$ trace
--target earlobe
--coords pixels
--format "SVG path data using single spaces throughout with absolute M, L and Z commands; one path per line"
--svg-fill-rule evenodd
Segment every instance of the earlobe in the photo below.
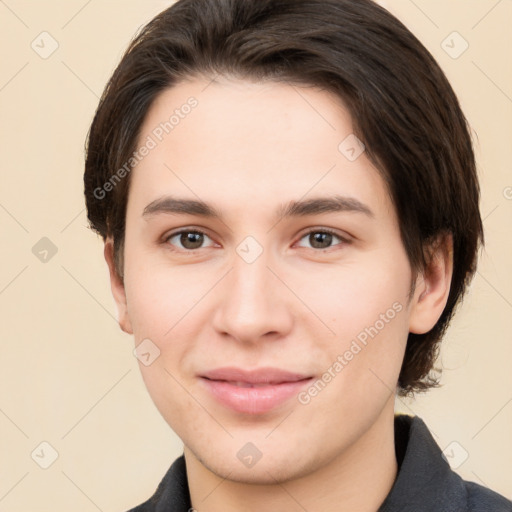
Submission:
M 104 251 L 104 256 L 109 269 L 111 289 L 118 311 L 118 321 L 122 330 L 128 334 L 133 334 L 133 330 L 131 324 L 128 312 L 125 289 L 123 280 L 119 275 L 115 266 L 114 253 L 114 246 L 112 238 L 108 238 L 105 240 Z
M 409 322 L 409 332 L 417 334 L 425 334 L 434 327 L 441 315 L 446 305 L 450 291 L 451 280 L 453 272 L 453 239 L 451 233 L 439 237 L 431 247 L 427 268 L 417 279 L 415 292 L 412 301 Z

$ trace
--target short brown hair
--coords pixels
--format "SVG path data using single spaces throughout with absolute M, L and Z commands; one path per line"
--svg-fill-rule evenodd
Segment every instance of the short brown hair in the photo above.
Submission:
M 88 135 L 84 180 L 87 211 L 91 227 L 104 238 L 112 235 L 118 272 L 122 276 L 126 208 L 130 179 L 129 172 L 107 195 L 102 188 L 127 161 L 136 148 L 138 135 L 146 113 L 158 94 L 182 80 L 196 76 L 213 77 L 218 74 L 259 81 L 268 80 L 320 87 L 337 95 L 350 110 L 356 135 L 364 142 L 367 155 L 382 175 L 397 211 L 402 240 L 414 273 L 426 268 L 426 247 L 440 235 L 451 233 L 453 238 L 453 273 L 447 305 L 433 330 L 421 335 L 410 333 L 398 383 L 401 396 L 439 385 L 431 373 L 443 334 L 475 271 L 479 245 L 483 242 L 483 229 L 478 206 L 480 193 L 470 133 L 456 96 L 440 67 L 418 39 L 394 16 L 370 0 L 179 0 L 148 23 L 133 40 L 104 90 Z

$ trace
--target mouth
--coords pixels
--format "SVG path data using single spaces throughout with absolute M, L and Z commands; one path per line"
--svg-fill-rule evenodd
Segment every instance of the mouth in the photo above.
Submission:
M 274 368 L 262 368 L 248 371 L 237 368 L 222 368 L 207 372 L 199 376 L 201 381 L 211 396 L 221 405 L 239 413 L 254 415 L 267 413 L 288 401 L 299 393 L 313 378 L 312 376 L 290 372 Z
M 283 384 L 287 382 L 285 381 L 281 382 L 259 383 L 254 383 L 239 381 L 216 380 L 212 379 L 207 379 L 212 381 L 221 382 L 225 382 L 233 386 L 239 387 L 250 388 L 266 387 L 276 385 Z

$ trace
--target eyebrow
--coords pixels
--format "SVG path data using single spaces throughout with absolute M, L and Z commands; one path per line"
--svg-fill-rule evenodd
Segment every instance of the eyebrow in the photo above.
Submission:
M 334 196 L 314 198 L 305 200 L 291 201 L 280 205 L 277 209 L 275 215 L 276 219 L 292 217 L 309 216 L 325 213 L 348 212 L 361 213 L 371 218 L 376 217 L 369 207 L 357 199 L 352 197 L 334 195 Z M 142 216 L 146 218 L 159 214 L 185 214 L 209 218 L 222 220 L 224 215 L 212 205 L 201 200 L 187 199 L 171 196 L 164 196 L 153 201 L 145 207 Z

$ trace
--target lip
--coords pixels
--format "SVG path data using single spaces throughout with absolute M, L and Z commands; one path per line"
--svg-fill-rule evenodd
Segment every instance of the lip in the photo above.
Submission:
M 200 375 L 200 380 L 218 402 L 240 413 L 251 414 L 263 414 L 277 407 L 298 394 L 299 390 L 311 381 L 313 376 L 290 372 L 275 368 L 261 368 L 253 370 L 245 370 L 232 367 L 227 368 L 220 368 L 206 372 Z

